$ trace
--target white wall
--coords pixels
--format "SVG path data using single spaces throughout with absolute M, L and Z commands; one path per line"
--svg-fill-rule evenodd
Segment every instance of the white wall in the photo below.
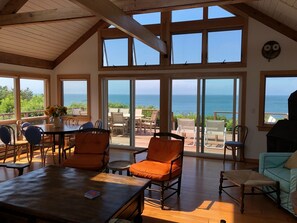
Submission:
M 256 21 L 250 18 L 249 23 L 248 46 L 247 77 L 247 89 L 246 120 L 249 130 L 249 134 L 247 140 L 247 144 L 245 153 L 247 158 L 257 159 L 260 152 L 266 151 L 266 136 L 267 132 L 263 132 L 257 130 L 259 107 L 259 95 L 260 73 L 261 71 L 274 70 L 297 70 L 297 43 L 283 35 Z M 281 54 L 276 58 L 269 61 L 262 56 L 261 51 L 264 44 L 271 40 L 277 41 L 281 47 Z
M 91 118 L 93 122 L 98 118 L 98 48 L 97 33 L 91 37 L 81 46 L 60 64 L 53 70 L 55 74 L 53 80 L 53 85 L 56 90 L 56 75 L 61 74 L 91 74 L 91 112 L 92 116 Z M 56 99 L 56 95 L 53 95 L 55 99 Z

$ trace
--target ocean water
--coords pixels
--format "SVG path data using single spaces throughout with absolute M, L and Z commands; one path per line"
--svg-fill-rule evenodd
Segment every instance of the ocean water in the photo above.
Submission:
M 231 95 L 207 95 L 205 101 L 206 101 L 205 110 L 206 115 L 213 115 L 213 111 L 232 111 L 233 107 L 232 106 L 233 99 Z M 175 114 L 183 114 L 196 113 L 197 105 L 196 100 L 197 100 L 195 95 L 173 95 L 172 109 Z M 288 96 L 278 96 L 274 95 L 272 96 L 267 96 L 266 99 L 266 103 L 265 112 L 277 112 L 288 113 Z M 136 106 L 140 105 L 147 106 L 153 106 L 159 109 L 160 105 L 159 95 L 136 95 Z M 67 106 L 74 102 L 79 102 L 86 103 L 87 100 L 86 95 L 74 94 L 65 95 L 64 101 L 66 106 Z M 130 100 L 128 95 L 109 95 L 109 102 L 117 103 L 130 104 Z

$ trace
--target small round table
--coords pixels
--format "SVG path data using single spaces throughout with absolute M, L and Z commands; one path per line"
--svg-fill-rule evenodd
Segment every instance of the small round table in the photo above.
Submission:
M 126 160 L 118 160 L 110 162 L 107 165 L 107 169 L 112 171 L 113 175 L 116 171 L 119 171 L 119 174 L 122 175 L 122 171 L 126 170 L 127 172 L 127 176 L 131 175 L 130 174 L 130 170 L 129 172 L 130 165 L 132 164 L 130 161 Z

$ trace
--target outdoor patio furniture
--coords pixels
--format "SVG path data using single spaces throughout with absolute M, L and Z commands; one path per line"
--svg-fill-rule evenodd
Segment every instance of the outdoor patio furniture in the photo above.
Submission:
M 117 131 L 120 130 L 124 136 L 127 133 L 128 125 L 127 119 L 124 116 L 122 112 L 112 112 L 111 115 L 111 120 L 110 127 L 113 134 Z
M 141 119 L 141 126 L 144 130 L 144 133 L 146 133 L 146 129 L 149 128 L 150 130 L 150 135 L 152 131 L 152 129 L 154 129 L 154 133 L 156 133 L 157 125 L 157 120 L 159 113 L 159 111 L 158 110 L 154 110 L 154 112 L 153 110 L 150 118 L 145 118 Z
M 226 141 L 224 147 L 224 157 L 223 162 L 225 162 L 226 156 L 226 150 L 230 150 L 232 151 L 232 155 L 234 162 L 234 164 L 237 160 L 236 155 L 236 151 L 240 150 L 240 161 L 244 161 L 244 153 L 245 143 L 248 133 L 248 129 L 246 126 L 240 125 L 238 125 L 234 127 L 232 134 L 232 141 Z
M 184 137 L 171 133 L 164 132 L 162 133 L 154 133 L 154 136 L 150 140 L 148 148 L 140 151 L 134 152 L 134 162 L 136 161 L 136 155 L 141 154 L 139 153 L 147 152 L 147 155 L 145 159 L 135 163 L 130 166 L 130 172 L 133 176 L 150 179 L 153 185 L 157 185 L 160 189 L 155 189 L 151 187 L 147 188 L 150 190 L 160 192 L 160 198 L 161 208 L 164 209 L 164 201 L 175 193 L 179 196 L 180 195 L 183 161 L 184 141 Z M 171 191 L 168 195 L 167 192 L 165 197 L 164 193 L 165 189 Z
M 222 146 L 218 148 L 223 148 L 225 143 L 226 138 L 226 134 L 225 121 L 223 120 L 206 120 L 205 122 L 205 126 L 204 139 L 205 147 L 212 147 L 209 141 L 212 136 L 213 141 L 218 141 L 218 137 L 221 136 L 223 140 L 222 145 Z
M 189 137 L 190 135 L 188 134 L 187 136 L 187 133 L 190 133 L 193 138 L 193 145 L 196 145 L 196 134 L 197 129 L 195 125 L 195 119 L 191 119 L 181 118 L 179 119 L 177 119 L 178 125 L 177 130 L 178 134 L 180 134 L 185 137 Z

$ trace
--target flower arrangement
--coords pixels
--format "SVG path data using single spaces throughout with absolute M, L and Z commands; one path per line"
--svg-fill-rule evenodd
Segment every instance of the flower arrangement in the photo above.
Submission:
M 47 116 L 54 117 L 60 117 L 67 114 L 67 107 L 62 106 L 58 105 L 54 105 L 56 106 L 50 106 L 46 107 L 46 110 L 44 111 Z

